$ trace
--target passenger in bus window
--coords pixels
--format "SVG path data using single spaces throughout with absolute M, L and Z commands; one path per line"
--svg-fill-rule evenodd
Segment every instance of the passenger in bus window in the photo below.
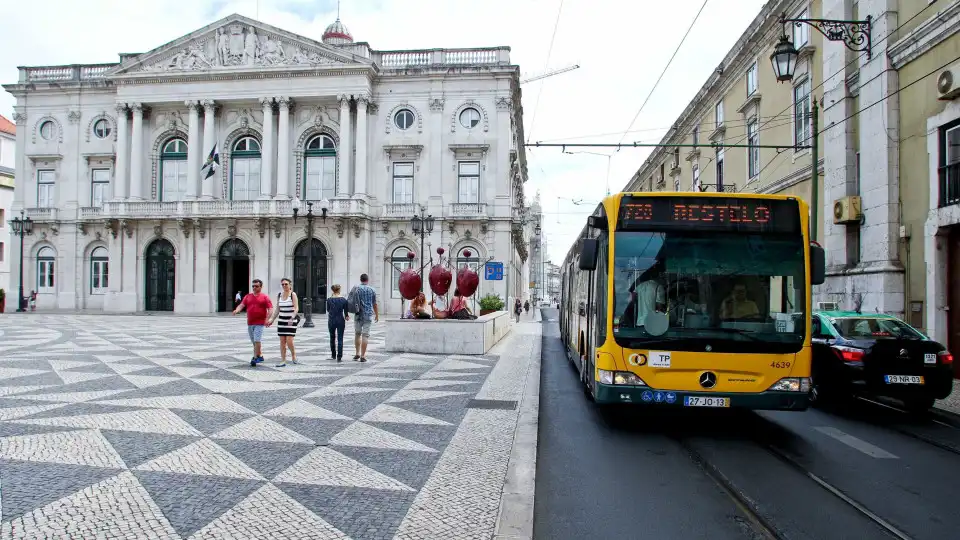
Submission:
M 630 299 L 624 311 L 620 326 L 625 327 L 644 326 L 647 315 L 653 312 L 666 312 L 666 296 L 665 285 L 661 283 L 663 266 L 662 261 L 658 261 L 638 278 L 639 282 L 630 288 Z

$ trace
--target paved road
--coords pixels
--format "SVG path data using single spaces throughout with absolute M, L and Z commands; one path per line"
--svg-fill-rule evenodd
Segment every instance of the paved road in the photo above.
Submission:
M 960 482 L 960 423 L 948 419 L 914 418 L 886 406 L 860 401 L 843 406 L 841 411 L 710 413 L 662 410 L 652 413 L 628 407 L 599 412 L 581 393 L 575 371 L 561 350 L 556 310 L 545 310 L 544 322 L 535 524 L 535 538 L 556 540 L 591 537 L 606 538 L 759 538 L 764 530 L 777 539 L 892 538 L 939 539 L 955 537 L 960 524 L 955 498 Z
M 356 539 L 488 538 L 492 537 L 519 413 L 507 404 L 521 400 L 523 375 L 533 356 L 541 325 L 531 321 L 519 324 L 491 354 L 480 356 L 393 354 L 383 352 L 383 325 L 374 325 L 367 363 L 352 362 L 353 345 L 347 342 L 342 365 L 330 360 L 325 324 L 319 319 L 315 329 L 299 329 L 296 339 L 301 364 L 275 368 L 279 344 L 273 328 L 264 333 L 265 364 L 252 368 L 244 318 L 34 315 L 2 317 L 0 335 L 0 539 L 64 537 L 177 539 L 262 538 Z

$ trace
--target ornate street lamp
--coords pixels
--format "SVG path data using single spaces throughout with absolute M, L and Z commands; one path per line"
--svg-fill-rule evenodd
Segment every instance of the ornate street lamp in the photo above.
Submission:
M 34 222 L 30 217 L 24 217 L 24 211 L 21 210 L 19 218 L 15 218 L 10 221 L 14 235 L 20 237 L 19 280 L 19 291 L 17 312 L 22 312 L 26 311 L 24 305 L 24 236 L 32 234 Z
M 411 226 L 414 234 L 419 236 L 421 240 L 421 248 L 420 252 L 421 256 L 421 275 L 425 266 L 424 257 L 425 250 L 424 247 L 425 237 L 433 232 L 435 222 L 435 218 L 431 215 L 425 215 L 425 207 L 420 206 L 420 215 L 414 215 L 411 219 Z M 421 282 L 420 292 L 423 292 L 423 278 Z
M 790 23 L 797 27 L 806 24 L 816 29 L 829 41 L 841 41 L 850 50 L 856 52 L 866 52 L 868 60 L 872 53 L 872 39 L 871 35 L 872 19 L 869 15 L 865 20 L 792 19 L 787 19 L 783 13 L 780 18 L 780 22 L 783 27 L 783 33 L 771 56 L 771 60 L 776 77 L 779 82 L 788 82 L 793 78 L 798 52 L 786 34 L 786 25 Z
M 305 318 L 304 325 L 305 328 L 311 328 L 315 326 L 312 319 L 312 308 L 314 287 L 313 280 L 313 244 L 314 232 L 313 221 L 316 217 L 312 212 L 313 201 L 307 201 L 307 205 L 308 209 L 305 215 L 307 222 L 307 241 L 308 246 L 306 286 L 307 290 L 307 294 L 303 302 L 303 310 Z M 296 224 L 301 207 L 301 202 L 299 198 L 295 197 L 292 201 L 292 209 L 294 222 Z M 321 218 L 325 222 L 327 215 L 329 205 L 328 200 L 324 199 L 320 201 L 321 209 Z
M 792 80 L 795 71 L 797 59 L 799 55 L 793 44 L 785 34 L 781 36 L 779 41 L 770 57 L 776 79 L 779 82 L 786 82 Z

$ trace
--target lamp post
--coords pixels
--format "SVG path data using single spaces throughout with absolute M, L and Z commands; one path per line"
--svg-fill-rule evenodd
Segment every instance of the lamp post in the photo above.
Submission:
M 307 294 L 304 300 L 304 313 L 305 315 L 304 328 L 311 328 L 315 326 L 312 319 L 312 309 L 314 288 L 313 279 L 313 241 L 314 233 L 313 222 L 316 216 L 312 212 L 313 201 L 307 201 L 307 205 L 308 209 L 305 215 L 307 222 L 307 236 L 308 246 L 306 286 L 307 290 Z M 295 197 L 292 202 L 292 207 L 294 223 L 296 223 L 301 206 L 301 202 L 299 198 Z M 329 205 L 325 198 L 321 203 L 321 218 L 325 222 Z
M 425 208 L 421 204 L 419 215 L 414 215 L 411 219 L 411 225 L 414 234 L 420 236 L 421 274 L 425 264 L 424 247 L 425 237 L 433 232 L 435 222 L 435 218 L 431 215 L 425 215 Z M 421 282 L 420 292 L 423 292 L 423 278 Z
M 783 28 L 782 34 L 770 57 L 774 73 L 778 82 L 790 82 L 793 78 L 799 53 L 786 33 L 786 25 L 789 23 L 799 27 L 805 24 L 817 29 L 828 41 L 842 41 L 847 48 L 855 52 L 866 52 L 868 60 L 872 54 L 871 23 L 872 19 L 869 15 L 865 20 L 789 19 L 781 14 L 780 21 Z M 818 162 L 819 158 L 818 131 L 818 118 L 819 106 L 814 96 L 810 96 L 811 100 L 811 156 L 812 160 L 811 171 L 812 188 L 811 203 L 811 232 L 813 241 L 817 241 L 819 184 Z
M 536 246 L 538 255 L 538 270 L 535 290 L 537 291 L 537 295 L 534 300 L 539 301 L 543 299 L 544 295 L 544 269 L 543 271 L 544 255 L 542 245 L 542 229 L 540 224 L 536 224 L 534 231 L 537 242 Z
M 19 275 L 19 291 L 17 312 L 24 312 L 24 236 L 32 233 L 34 223 L 32 219 L 28 217 L 24 217 L 25 215 L 22 209 L 19 218 L 15 218 L 10 221 L 14 235 L 19 236 L 20 240 Z

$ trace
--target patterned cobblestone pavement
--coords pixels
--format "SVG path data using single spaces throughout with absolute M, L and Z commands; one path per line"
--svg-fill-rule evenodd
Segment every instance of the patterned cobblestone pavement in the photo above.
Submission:
M 516 410 L 469 409 L 472 398 L 519 400 L 532 340 L 524 333 L 539 332 L 538 323 L 522 324 L 496 350 L 505 356 L 436 356 L 383 353 L 383 325 L 374 325 L 368 363 L 353 362 L 352 332 L 348 332 L 342 365 L 330 360 L 325 321 L 319 318 L 315 329 L 301 329 L 296 339 L 300 365 L 273 368 L 279 353 L 274 329 L 264 333 L 264 364 L 249 367 L 250 349 L 243 318 L 138 316 L 32 315 L 0 318 L 0 525 L 0 538 L 140 538 L 163 539 L 262 538 L 386 539 L 399 538 L 489 538 L 494 525 L 517 416 Z

